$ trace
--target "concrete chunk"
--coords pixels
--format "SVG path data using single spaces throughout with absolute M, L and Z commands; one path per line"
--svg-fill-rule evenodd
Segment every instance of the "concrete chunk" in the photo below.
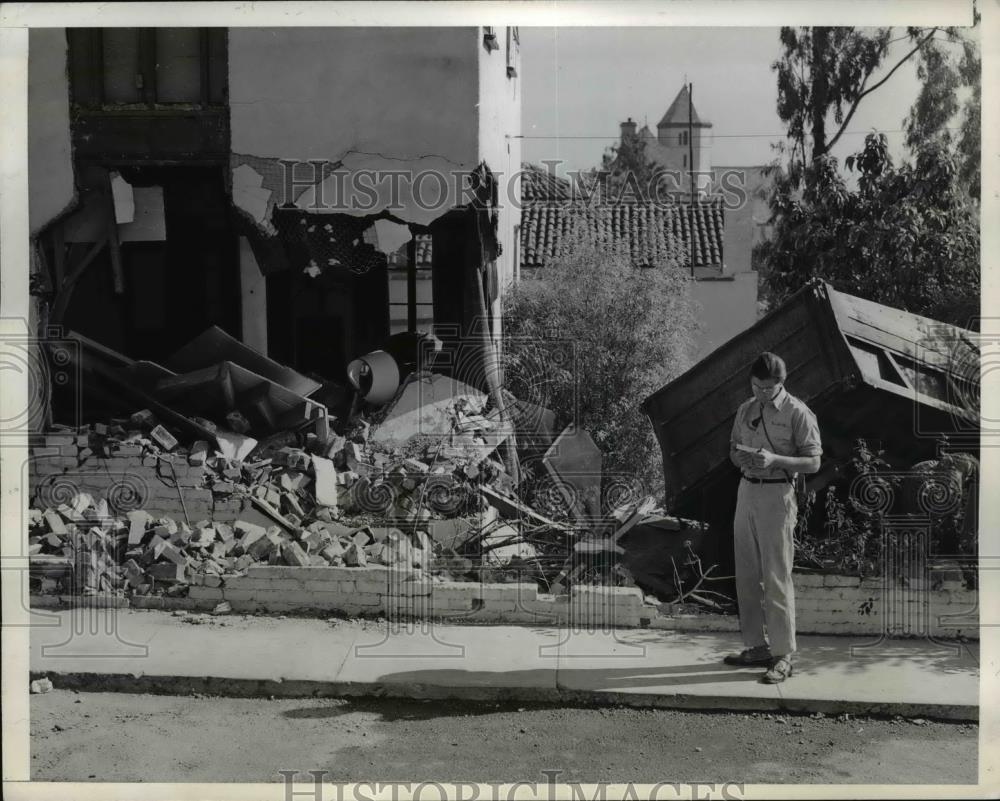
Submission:
M 362 545 L 361 547 L 356 541 L 346 548 L 343 556 L 344 562 L 347 566 L 354 567 L 364 567 L 368 564 L 367 556 Z
M 145 510 L 130 511 L 127 515 L 130 521 L 128 542 L 129 547 L 140 544 L 145 532 L 147 524 L 153 519 Z
M 303 549 L 296 542 L 287 542 L 282 545 L 281 552 L 283 558 L 287 565 L 304 567 L 310 565 L 311 561 L 309 557 Z
M 44 518 L 51 532 L 58 535 L 66 535 L 68 531 L 62 518 L 58 513 L 48 508 L 44 513 Z
M 337 506 L 337 475 L 332 461 L 322 457 L 314 456 L 312 461 L 315 475 L 315 495 L 317 503 L 323 506 L 334 508 Z

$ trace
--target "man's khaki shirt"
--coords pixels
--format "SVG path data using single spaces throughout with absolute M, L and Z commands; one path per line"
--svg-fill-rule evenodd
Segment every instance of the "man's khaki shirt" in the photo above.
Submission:
M 753 397 L 740 405 L 735 418 L 731 436 L 732 445 L 739 444 L 756 449 L 761 448 L 782 456 L 802 457 L 823 455 L 818 424 L 815 416 L 805 403 L 790 394 L 783 386 L 776 397 L 763 405 Z M 786 472 L 779 467 L 763 468 L 747 466 L 742 469 L 744 475 L 754 478 L 769 479 L 787 478 Z

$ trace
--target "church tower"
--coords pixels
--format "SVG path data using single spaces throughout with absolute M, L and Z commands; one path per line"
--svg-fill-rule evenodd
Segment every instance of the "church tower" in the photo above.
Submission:
M 712 123 L 702 119 L 690 102 L 689 89 L 685 83 L 657 125 L 657 149 L 656 160 L 669 170 L 675 170 L 683 173 L 681 185 L 686 193 L 690 191 L 688 171 L 692 169 L 689 160 L 693 152 L 693 170 L 697 173 L 707 173 L 711 171 Z M 711 184 L 708 176 L 699 178 L 695 175 L 696 186 L 707 187 Z M 689 108 L 691 122 L 689 134 Z

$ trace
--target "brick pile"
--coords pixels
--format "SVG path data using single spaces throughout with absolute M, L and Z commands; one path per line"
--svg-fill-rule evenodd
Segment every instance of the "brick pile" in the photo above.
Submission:
M 366 567 L 373 564 L 462 575 L 474 566 L 457 552 L 466 541 L 497 527 L 499 516 L 479 489 L 511 492 L 513 486 L 483 435 L 492 424 L 461 400 L 452 408 L 453 433 L 391 449 L 369 445 L 370 423 L 358 417 L 343 436 L 332 433 L 322 442 L 316 435 L 281 432 L 262 441 L 241 459 L 228 458 L 202 440 L 185 447 L 146 409 L 126 419 L 75 430 L 55 428 L 34 451 L 30 465 L 31 507 L 27 534 L 33 576 L 42 591 L 124 595 L 181 594 L 202 576 L 242 576 L 251 565 Z M 457 519 L 478 521 L 456 529 L 464 534 L 444 544 L 428 536 L 439 524 Z

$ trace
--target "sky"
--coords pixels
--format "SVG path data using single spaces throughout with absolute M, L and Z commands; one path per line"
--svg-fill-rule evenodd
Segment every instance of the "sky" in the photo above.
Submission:
M 701 117 L 713 123 L 714 140 L 711 159 L 713 166 L 747 166 L 768 163 L 775 157 L 770 144 L 783 140 L 783 126 L 776 112 L 776 75 L 770 66 L 780 55 L 779 28 L 521 28 L 523 160 L 562 159 L 558 173 L 600 165 L 602 151 L 619 139 L 619 124 L 630 116 L 641 125 L 647 121 L 652 131 L 687 79 L 693 84 L 693 104 Z M 920 88 L 913 59 L 898 70 L 885 85 L 863 100 L 846 133 L 833 152 L 840 160 L 863 147 L 865 135 L 875 128 L 886 133 L 894 158 L 904 155 L 902 123 Z M 893 45 L 884 73 L 908 50 L 906 40 Z

